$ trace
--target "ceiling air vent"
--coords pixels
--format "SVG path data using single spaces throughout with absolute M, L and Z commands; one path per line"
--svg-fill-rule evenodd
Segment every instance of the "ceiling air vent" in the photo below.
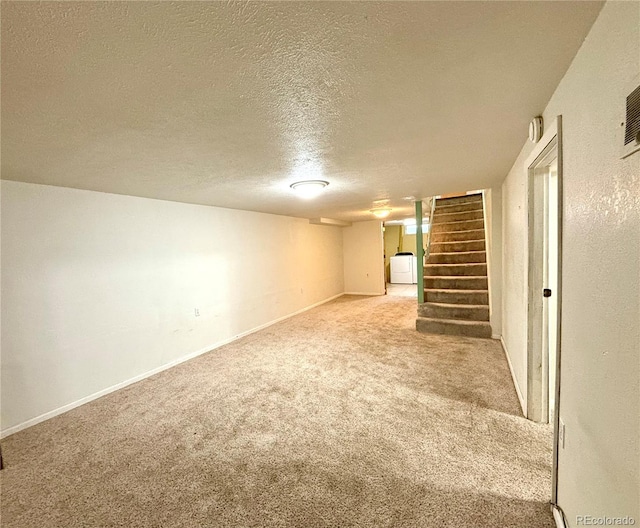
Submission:
M 640 150 L 640 84 L 626 97 L 626 113 L 624 127 L 624 143 L 622 156 L 623 158 L 639 150 Z

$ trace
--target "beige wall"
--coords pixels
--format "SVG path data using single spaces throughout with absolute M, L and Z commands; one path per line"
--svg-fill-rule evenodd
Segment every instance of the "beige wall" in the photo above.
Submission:
M 343 228 L 344 280 L 344 288 L 346 293 L 374 295 L 380 295 L 385 293 L 385 284 L 382 225 L 380 221 L 367 221 L 365 222 L 357 222 L 348 227 Z
M 385 264 L 385 278 L 386 282 L 390 282 L 390 257 L 395 255 L 400 249 L 400 245 L 401 226 L 397 225 L 391 225 L 389 226 L 385 226 L 384 231 Z
M 483 190 L 484 203 L 486 247 L 488 270 L 490 310 L 490 321 L 493 338 L 499 339 L 502 334 L 502 188 L 497 188 Z
M 2 217 L 2 335 L 1 424 L 4 435 L 129 382 L 230 341 L 236 337 L 344 292 L 342 228 L 310 225 L 307 220 L 288 217 L 15 182 L 2 181 Z
M 386 281 L 390 282 L 390 257 L 393 256 L 398 252 L 412 252 L 415 256 L 417 253 L 416 236 L 404 233 L 406 227 L 399 225 L 385 226 L 384 236 L 385 252 L 385 273 Z
M 416 235 L 406 235 L 406 228 L 402 226 L 403 232 L 401 252 L 410 252 L 417 256 L 417 246 Z
M 559 451 L 558 504 L 563 508 L 570 526 L 576 526 L 576 516 L 631 516 L 640 523 L 640 401 L 640 152 L 621 161 L 620 123 L 624 121 L 625 98 L 634 79 L 640 72 L 640 3 L 610 2 L 604 8 L 543 114 L 546 123 L 551 123 L 557 114 L 563 117 L 564 195 L 563 215 L 561 348 L 562 356 L 560 417 L 566 425 L 565 447 Z M 503 184 L 503 334 L 506 347 L 519 387 L 526 390 L 526 269 L 527 221 L 525 160 L 533 147 L 528 142 Z

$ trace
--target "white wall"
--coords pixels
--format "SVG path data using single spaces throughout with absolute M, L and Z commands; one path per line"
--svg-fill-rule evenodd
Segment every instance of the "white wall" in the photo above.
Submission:
M 620 123 L 624 121 L 625 97 L 635 76 L 640 74 L 640 3 L 611 2 L 606 4 L 583 45 L 542 115 L 549 124 L 557 114 L 563 115 L 564 195 L 561 342 L 562 359 L 560 416 L 566 425 L 565 448 L 559 452 L 558 502 L 565 512 L 570 526 L 576 526 L 576 515 L 615 517 L 629 515 L 640 523 L 640 405 L 640 153 L 621 161 Z M 503 239 L 504 243 L 503 336 L 519 384 L 526 389 L 526 364 L 525 273 L 527 218 L 525 203 L 526 177 L 524 162 L 532 147 L 526 144 L 503 185 Z
M 486 249 L 487 253 L 488 274 L 490 309 L 490 322 L 492 330 L 492 337 L 498 339 L 502 334 L 502 202 L 502 189 L 498 187 L 491 189 L 487 189 L 483 191 L 485 210 L 485 225 L 487 245 Z
M 249 331 L 343 292 L 342 228 L 312 225 L 303 219 L 31 184 L 2 181 L 2 430 L 6 434 L 41 417 L 136 377 L 211 348 Z M 195 317 L 194 308 L 200 309 L 200 317 Z
M 526 206 L 527 174 L 524 163 L 532 147 L 526 145 L 503 184 L 502 217 L 502 238 L 503 242 L 502 261 L 502 311 L 503 317 L 502 338 L 512 371 L 516 388 L 524 411 L 527 409 L 527 359 L 526 355 L 527 335 L 527 285 L 528 279 L 526 267 L 527 251 L 527 210 Z
M 364 222 L 357 222 L 348 227 L 344 228 L 343 235 L 344 271 L 344 285 L 346 293 L 374 295 L 382 295 L 385 291 L 384 260 L 383 255 L 383 240 L 382 223 L 378 221 L 368 221 Z

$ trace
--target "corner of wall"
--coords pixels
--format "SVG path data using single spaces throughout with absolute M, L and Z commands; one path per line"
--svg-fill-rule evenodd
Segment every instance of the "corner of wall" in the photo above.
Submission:
M 503 338 L 500 336 L 500 342 L 507 361 L 514 385 L 514 386 L 521 408 L 524 418 L 527 414 L 526 391 L 521 390 L 517 379 L 515 375 L 513 367 L 507 347 Z
M 492 338 L 499 339 L 502 335 L 502 255 L 503 251 L 502 244 L 502 192 L 500 186 L 484 190 L 484 201 L 487 261 L 489 290 L 490 320 L 492 332 Z

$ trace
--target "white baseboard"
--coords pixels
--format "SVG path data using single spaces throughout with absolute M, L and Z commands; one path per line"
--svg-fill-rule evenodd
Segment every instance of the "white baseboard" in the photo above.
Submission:
M 126 380 L 53 410 L 49 411 L 38 416 L 6 429 L 0 432 L 0 438 L 4 438 L 32 426 L 69 411 L 75 408 L 132 384 L 152 376 L 186 361 L 193 359 L 198 356 L 211 351 L 282 321 L 302 313 L 333 300 L 344 295 L 344 293 L 340 293 L 289 314 L 268 322 L 259 326 L 186 355 Z
M 343 296 L 344 295 L 350 295 L 369 296 L 379 296 L 384 295 L 384 293 L 376 292 L 344 292 Z
M 502 340 L 502 336 L 499 334 L 492 334 L 491 339 L 498 340 Z
M 556 505 L 552 505 L 552 512 L 555 523 L 556 524 L 556 528 L 567 528 L 562 510 Z
M 501 335 L 500 340 L 510 371 L 515 388 L 521 407 L 523 415 L 526 417 L 527 415 L 526 404 L 524 398 L 517 381 L 507 348 L 504 341 L 503 337 Z

